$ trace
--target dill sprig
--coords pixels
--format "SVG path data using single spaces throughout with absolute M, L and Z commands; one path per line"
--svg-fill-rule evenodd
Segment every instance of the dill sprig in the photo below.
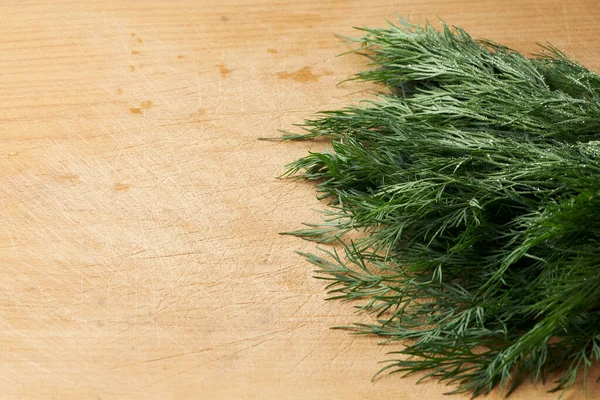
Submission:
M 380 83 L 387 87 L 373 99 L 341 110 L 323 112 L 302 124 L 303 134 L 284 133 L 284 140 L 309 140 L 322 137 L 330 138 L 331 151 L 312 153 L 290 164 L 286 172 L 316 182 L 319 198 L 330 201 L 322 222 L 291 233 L 321 243 L 340 243 L 337 249 L 322 249 L 323 254 L 302 254 L 318 268 L 318 276 L 331 282 L 328 287 L 334 299 L 360 301 L 359 309 L 376 315 L 376 324 L 353 324 L 354 333 L 380 335 L 386 342 L 401 341 L 403 346 L 380 372 L 423 373 L 423 378 L 433 378 L 456 386 L 452 393 L 486 394 L 499 385 L 510 394 L 524 379 L 545 382 L 549 373 L 558 374 L 551 391 L 567 390 L 600 356 L 600 140 L 600 76 L 573 61 L 553 46 L 542 46 L 541 53 L 531 58 L 488 40 L 475 40 L 463 29 L 444 26 L 440 32 L 428 24 L 422 27 L 402 21 L 384 28 L 360 28 L 364 36 L 348 40 L 359 45 L 356 51 L 369 57 L 369 67 L 351 79 Z M 348 239 L 346 233 L 358 230 L 364 232 L 360 239 Z

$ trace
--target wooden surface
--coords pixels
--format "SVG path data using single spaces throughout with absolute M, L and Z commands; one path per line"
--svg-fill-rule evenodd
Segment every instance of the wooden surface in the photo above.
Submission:
M 360 69 L 365 61 L 355 56 L 335 57 L 349 48 L 334 37 L 334 33 L 351 34 L 353 25 L 381 25 L 397 13 L 417 19 L 440 17 L 473 33 L 530 53 L 537 42 L 551 41 L 592 69 L 600 70 L 600 6 L 597 0 L 386 1 L 313 0 L 301 2 L 265 1 L 0 1 L 0 312 L 0 398 L 80 399 L 438 399 L 448 389 L 436 383 L 415 384 L 416 379 L 387 376 L 372 383 L 370 379 L 391 347 L 377 346 L 376 338 L 354 337 L 328 327 L 368 319 L 355 315 L 351 305 L 324 301 L 324 283 L 312 278 L 312 268 L 293 252 L 313 249 L 313 245 L 277 233 L 301 227 L 299 222 L 319 220 L 312 209 L 322 208 L 309 184 L 275 179 L 286 163 L 323 144 L 286 144 L 256 141 L 301 121 L 315 111 L 342 106 L 362 97 L 365 85 L 335 84 Z M 513 399 L 555 399 L 541 387 L 523 387 Z M 589 398 L 600 397 L 600 390 L 591 378 Z M 581 399 L 582 390 L 572 390 L 563 399 Z

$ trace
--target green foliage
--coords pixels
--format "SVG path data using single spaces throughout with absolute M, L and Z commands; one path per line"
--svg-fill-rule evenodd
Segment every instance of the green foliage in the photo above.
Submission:
M 341 250 L 323 250 L 323 255 L 303 254 L 318 270 L 319 277 L 330 281 L 331 298 L 360 301 L 359 309 L 377 315 L 377 324 L 354 324 L 355 333 L 380 335 L 386 342 L 401 341 L 403 345 L 382 371 L 410 374 L 416 372 L 455 385 L 455 392 L 486 394 L 499 384 L 509 393 L 525 379 L 544 382 L 549 372 L 559 377 L 552 390 L 568 389 L 600 356 L 600 140 L 600 77 L 549 46 L 533 59 L 490 41 L 472 39 L 463 29 L 444 27 L 441 32 L 428 25 L 421 27 L 404 22 L 381 29 L 361 29 L 365 36 L 352 40 L 370 60 L 369 68 L 352 78 L 380 83 L 388 88 L 371 101 L 340 110 L 324 112 L 301 125 L 304 134 L 284 133 L 284 140 L 330 139 L 332 151 L 311 154 L 290 164 L 286 173 L 316 182 L 320 198 L 330 201 L 323 222 L 291 234 L 322 243 L 341 242 Z M 347 239 L 346 233 L 357 230 L 365 232 L 360 240 Z

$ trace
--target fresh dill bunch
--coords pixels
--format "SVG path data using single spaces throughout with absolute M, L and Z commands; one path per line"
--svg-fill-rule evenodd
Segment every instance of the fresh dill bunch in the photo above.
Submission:
M 337 249 L 323 249 L 321 254 L 302 254 L 317 267 L 318 277 L 330 281 L 331 299 L 360 301 L 359 310 L 375 314 L 377 323 L 352 325 L 356 334 L 376 334 L 388 342 L 401 341 L 403 346 L 380 372 L 418 373 L 456 386 L 452 393 L 470 392 L 474 396 L 488 393 L 499 385 L 508 394 L 524 380 L 545 382 L 549 372 L 558 377 L 551 391 L 566 390 L 600 358 L 600 101 L 600 77 L 551 46 L 542 47 L 540 54 L 531 58 L 488 40 L 475 40 L 461 28 L 417 26 L 402 20 L 399 24 L 377 29 L 360 28 L 365 36 L 348 40 L 359 45 L 356 51 L 369 57 L 368 68 L 351 79 L 380 83 L 386 87 L 374 99 L 340 110 L 323 112 L 301 124 L 302 134 L 284 132 L 283 140 L 307 140 L 329 137 L 332 150 L 312 153 L 290 164 L 286 173 L 316 182 L 319 198 L 330 201 L 322 222 L 290 234 L 321 243 L 339 243 Z M 362 231 L 360 239 L 347 239 L 347 232 Z

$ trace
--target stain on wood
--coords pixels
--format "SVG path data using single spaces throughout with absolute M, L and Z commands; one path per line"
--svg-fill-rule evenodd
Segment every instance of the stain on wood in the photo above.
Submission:
M 223 63 L 217 65 L 217 66 L 219 69 L 220 74 L 222 78 L 226 78 L 230 76 L 232 72 L 232 70 L 226 67 L 227 66 Z
M 122 192 L 127 191 L 133 186 L 130 184 L 125 183 L 119 182 L 121 183 L 116 183 L 113 188 L 114 191 L 117 192 Z
M 54 177 L 55 181 L 61 184 L 65 184 L 72 185 L 76 184 L 80 181 L 79 175 L 72 173 L 64 173 L 66 174 L 61 174 Z
M 143 110 L 148 110 L 152 108 L 154 104 L 151 100 L 146 100 L 142 102 L 141 102 L 139 106 L 140 107 L 132 107 L 129 109 L 132 114 L 144 114 Z
M 308 66 L 305 66 L 293 72 L 289 72 L 283 71 L 277 73 L 276 75 L 281 79 L 290 79 L 296 82 L 301 83 L 315 82 L 319 80 L 319 76 L 313 73 L 312 67 Z

